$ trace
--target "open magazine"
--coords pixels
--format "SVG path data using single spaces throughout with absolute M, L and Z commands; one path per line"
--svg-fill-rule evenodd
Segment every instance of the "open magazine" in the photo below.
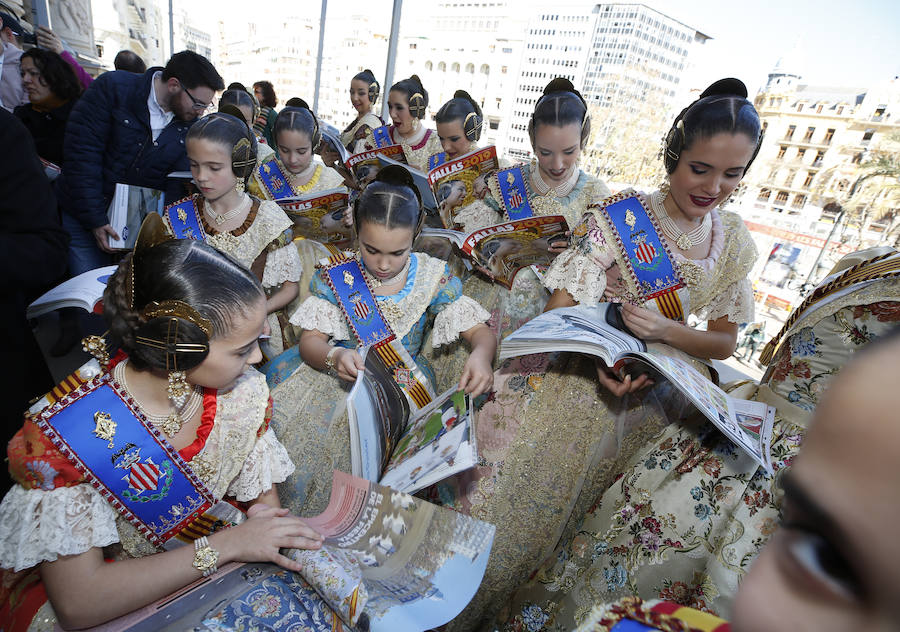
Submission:
M 477 230 L 469 234 L 448 229 L 423 228 L 422 237 L 445 237 L 458 246 L 462 252 L 491 273 L 496 282 L 510 289 L 516 275 L 520 269 L 530 266 L 538 268 L 549 266 L 553 258 L 548 248 L 556 242 L 567 243 L 568 239 L 566 234 L 569 229 L 565 217 L 558 216 L 538 216 L 509 222 Z
M 384 156 L 406 167 L 406 159 L 401 145 L 389 145 L 384 147 L 377 148 L 355 154 L 346 159 L 344 164 L 351 174 L 357 186 L 361 189 L 374 179 L 378 172 L 384 164 L 378 157 Z
M 377 484 L 335 470 L 329 504 L 322 514 L 304 520 L 326 537 L 322 548 L 315 551 L 288 550 L 284 553 L 302 564 L 301 577 L 321 596 L 342 620 L 332 623 L 332 629 L 370 630 L 374 632 L 418 632 L 437 627 L 453 619 L 470 602 L 483 578 L 495 532 L 492 525 Z M 259 624 L 259 629 L 276 629 L 287 620 L 289 612 L 278 607 L 286 593 L 288 602 L 293 598 L 282 578 L 291 574 L 275 565 L 263 563 L 237 564 L 233 563 L 157 602 L 95 629 L 106 632 L 131 631 L 216 631 L 235 628 L 228 622 L 238 610 L 247 624 Z
M 376 354 L 364 353 L 366 370 L 360 372 L 347 400 L 350 429 L 352 471 L 355 475 L 410 494 L 456 473 L 475 466 L 477 459 L 472 407 L 469 396 L 453 387 L 411 416 L 406 396 Z
M 64 282 L 45 293 L 29 305 L 26 311 L 26 318 L 34 318 L 64 307 L 78 307 L 90 312 L 94 312 L 101 301 L 110 276 L 116 271 L 118 265 L 112 265 L 85 272 Z
M 770 446 L 774 409 L 764 403 L 735 399 L 728 395 L 686 361 L 648 351 L 645 343 L 618 328 L 613 304 L 603 303 L 595 306 L 581 306 L 554 309 L 531 320 L 502 340 L 499 359 L 538 353 L 566 351 L 598 356 L 614 371 L 624 371 L 630 374 L 650 373 L 653 379 L 666 381 L 686 398 L 739 448 L 748 454 L 763 468 L 771 472 Z
M 343 215 L 348 203 L 349 193 L 343 186 L 305 196 L 284 198 L 276 201 L 294 223 L 293 230 L 294 234 L 323 243 L 330 243 L 339 248 L 348 247 L 352 241 L 352 228 L 345 225 L 343 221 Z
M 109 224 L 121 239 L 114 239 L 108 236 L 108 244 L 110 248 L 119 249 L 132 249 L 136 241 L 139 229 L 144 218 L 150 213 L 162 214 L 164 207 L 164 192 L 160 190 L 132 185 L 117 183 L 115 189 L 114 195 L 108 210 Z

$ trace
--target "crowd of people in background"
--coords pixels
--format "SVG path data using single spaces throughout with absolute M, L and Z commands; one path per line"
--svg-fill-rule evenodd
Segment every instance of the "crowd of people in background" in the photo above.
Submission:
M 680 318 L 636 296 L 609 217 L 596 207 L 613 192 L 578 166 L 591 126 L 587 104 L 571 81 L 556 77 L 536 101 L 528 130 L 535 158 L 527 163 L 499 166 L 520 178 L 533 214 L 565 217 L 566 240 L 545 245 L 553 262 L 547 270 L 524 269 L 507 289 L 454 257 L 434 257 L 416 247 L 426 217 L 415 181 L 404 166 L 385 167 L 365 185 L 349 182 L 322 140 L 322 123 L 302 97 L 294 96 L 281 108 L 272 82 L 226 83 L 207 58 L 188 50 L 174 54 L 163 67 L 148 67 L 130 50 L 116 55 L 115 70 L 91 78 L 50 29 L 36 29 L 36 46 L 23 51 L 23 26 L 14 16 L 0 12 L 2 179 L 0 183 L 0 262 L 5 271 L 0 312 L 6 335 L 2 406 L 11 477 L 0 511 L 0 629 L 16 631 L 51 622 L 78 628 L 98 625 L 163 597 L 217 568 L 196 561 L 194 546 L 160 551 L 125 521 L 35 421 L 21 414 L 54 385 L 24 313 L 30 301 L 65 278 L 117 263 L 104 296 L 104 320 L 118 352 L 99 369 L 124 389 L 218 499 L 231 499 L 246 512 L 247 521 L 202 539 L 218 561 L 271 561 L 297 571 L 281 548 L 317 549 L 323 538 L 300 519 L 325 509 L 333 469 L 350 471 L 346 390 L 364 368 L 359 330 L 316 263 L 338 255 L 316 240 L 298 238 L 277 200 L 350 185 L 355 202 L 333 221 L 354 232 L 354 252 L 340 255 L 357 262 L 411 372 L 404 378 L 434 394 L 456 384 L 476 401 L 479 464 L 420 492 L 421 497 L 496 525 L 496 535 L 483 583 L 469 606 L 445 629 L 541 631 L 607 629 L 626 618 L 655 629 L 715 629 L 731 617 L 736 630 L 896 628 L 897 548 L 892 532 L 897 474 L 897 324 L 900 320 L 899 254 L 884 249 L 846 256 L 776 336 L 761 383 L 730 385 L 731 394 L 775 406 L 771 469 L 753 463 L 703 419 L 691 417 L 651 375 L 630 376 L 585 355 L 556 353 L 496 361 L 498 341 L 546 309 L 620 302 L 623 326 L 661 355 L 677 358 L 714 380 L 709 361 L 735 354 L 740 326 L 746 325 L 742 347 L 752 355 L 764 341 L 765 323 L 756 322 L 749 274 L 758 253 L 740 216 L 721 208 L 749 169 L 762 141 L 763 127 L 742 81 L 715 81 L 661 133 L 667 183 L 639 196 L 684 282 L 677 290 Z M 421 170 L 479 148 L 483 118 L 478 98 L 460 90 L 427 122 L 428 92 L 416 74 L 383 88 L 367 68 L 347 85 L 354 116 L 339 137 L 348 154 L 395 143 L 409 166 Z M 202 239 L 184 239 L 173 219 L 150 228 L 132 253 L 112 249 L 108 206 L 119 183 L 165 191 L 168 208 L 194 218 Z M 493 182 L 455 216 L 458 230 L 471 231 L 511 219 L 504 192 Z M 63 307 L 51 355 L 63 356 L 83 340 L 81 310 Z M 331 629 L 327 603 L 303 601 L 313 629 Z M 268 382 L 256 369 L 264 357 L 294 364 L 280 379 Z M 194 189 L 188 197 L 172 172 L 190 172 Z M 378 99 L 386 99 L 390 122 L 377 115 Z M 665 610 L 660 600 L 695 610 Z M 691 314 L 705 326 L 687 326 Z

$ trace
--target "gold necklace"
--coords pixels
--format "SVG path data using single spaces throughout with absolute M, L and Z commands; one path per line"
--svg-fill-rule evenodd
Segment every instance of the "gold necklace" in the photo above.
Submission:
M 677 245 L 680 250 L 687 251 L 694 247 L 703 243 L 709 236 L 711 232 L 711 213 L 707 213 L 696 228 L 689 232 L 683 231 L 668 214 L 664 206 L 664 200 L 659 199 L 660 195 L 650 195 L 651 204 L 658 218 L 663 233 Z
M 214 211 L 209 203 L 204 205 L 204 210 L 215 222 L 217 226 L 220 226 L 248 209 L 250 205 L 250 197 L 243 193 L 243 198 L 238 206 L 222 215 Z
M 167 437 L 172 438 L 180 431 L 186 420 L 192 419 L 199 409 L 202 403 L 201 389 L 194 384 L 191 393 L 186 402 L 178 409 L 173 403 L 173 411 L 167 415 L 158 415 L 149 413 L 142 407 L 143 414 L 153 425 L 161 429 Z M 114 377 L 128 394 L 137 402 L 137 399 L 128 387 L 125 374 L 126 359 L 117 364 L 113 370 Z

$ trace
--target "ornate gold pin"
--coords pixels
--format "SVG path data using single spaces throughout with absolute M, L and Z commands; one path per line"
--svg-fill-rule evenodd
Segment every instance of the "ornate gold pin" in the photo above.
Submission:
M 187 219 L 187 215 L 186 211 L 182 208 L 178 208 L 177 214 L 179 219 L 181 222 L 185 222 Z
M 515 180 L 515 178 L 511 171 L 507 173 L 507 181 L 509 185 L 510 185 L 514 184 Z
M 95 428 L 92 433 L 97 437 L 108 442 L 106 447 L 111 450 L 114 446 L 114 439 L 116 432 L 117 423 L 111 417 L 108 413 L 102 411 L 98 411 L 94 413 L 95 424 Z
M 636 222 L 636 217 L 631 209 L 626 209 L 625 222 L 633 232 Z
M 354 284 L 354 276 L 346 269 L 343 274 L 343 279 L 345 284 L 350 288 L 352 288 Z

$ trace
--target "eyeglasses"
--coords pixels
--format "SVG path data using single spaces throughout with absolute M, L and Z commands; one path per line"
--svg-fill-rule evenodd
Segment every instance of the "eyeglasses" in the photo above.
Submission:
M 192 102 L 192 106 L 194 110 L 202 112 L 207 110 L 212 107 L 212 103 L 206 103 L 200 100 L 196 99 L 184 85 L 183 83 L 180 83 L 182 89 L 188 96 Z

